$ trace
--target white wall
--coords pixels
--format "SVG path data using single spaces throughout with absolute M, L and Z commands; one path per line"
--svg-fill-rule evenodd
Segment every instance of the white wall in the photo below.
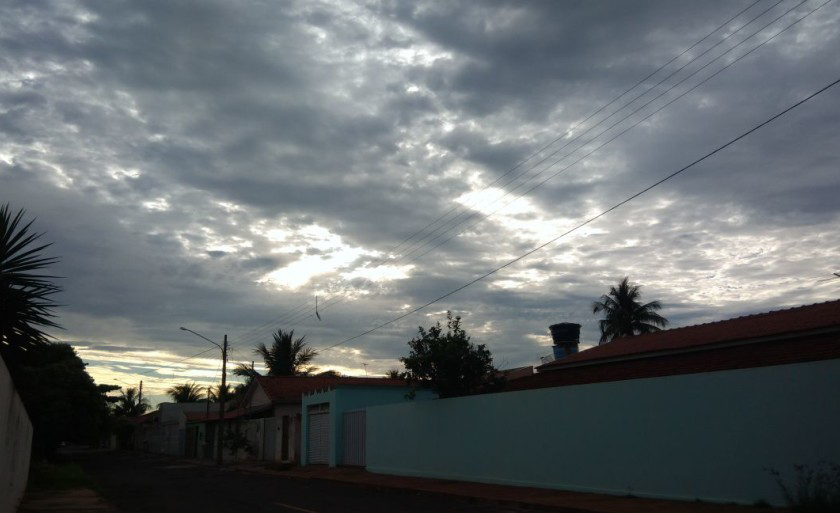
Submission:
M 31 422 L 20 398 L 16 392 L 5 364 L 0 357 L 0 513 L 14 513 L 26 487 L 30 461 L 33 430 Z
M 840 359 L 789 365 L 572 386 L 373 407 L 367 409 L 367 469 L 375 472 L 651 497 L 748 503 L 762 499 L 778 505 L 784 501 L 767 467 L 789 473 L 793 464 L 814 464 L 821 459 L 840 463 Z

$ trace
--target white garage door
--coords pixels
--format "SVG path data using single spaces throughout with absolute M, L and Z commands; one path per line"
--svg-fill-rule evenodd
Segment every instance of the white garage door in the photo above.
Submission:
M 329 416 L 329 411 L 310 412 L 308 418 L 308 462 L 311 464 L 329 464 L 329 426 L 328 422 Z

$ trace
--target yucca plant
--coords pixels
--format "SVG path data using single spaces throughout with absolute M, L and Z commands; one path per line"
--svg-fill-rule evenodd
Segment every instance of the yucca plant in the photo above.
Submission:
M 24 224 L 23 218 L 26 211 L 22 209 L 13 215 L 7 203 L 0 208 L 0 349 L 25 348 L 29 345 L 47 342 L 50 337 L 41 329 L 50 327 L 61 328 L 54 320 L 52 309 L 58 305 L 51 297 L 62 289 L 51 281 L 58 277 L 42 273 L 44 269 L 57 262 L 58 258 L 42 256 L 42 252 L 51 245 L 37 243 L 43 234 L 30 232 L 33 221 Z

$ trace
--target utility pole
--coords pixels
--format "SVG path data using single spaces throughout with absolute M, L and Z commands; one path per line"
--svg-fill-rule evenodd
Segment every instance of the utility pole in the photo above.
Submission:
M 138 401 L 138 405 L 142 404 L 143 383 L 143 382 L 141 379 L 139 387 Z
M 227 334 L 224 335 L 224 341 L 222 346 L 201 334 L 182 326 L 180 330 L 189 332 L 213 344 L 222 351 L 222 380 L 219 392 L 219 412 L 215 438 L 216 444 L 216 459 L 218 464 L 222 464 L 222 438 L 226 389 L 226 368 L 228 348 L 228 341 Z M 208 402 L 208 412 L 209 410 L 209 400 Z
M 223 360 L 222 365 L 222 381 L 219 393 L 220 404 L 219 409 L 218 425 L 216 434 L 217 450 L 217 464 L 222 465 L 222 439 L 224 412 L 226 389 L 226 369 L 228 342 L 227 335 L 225 333 L 222 351 L 222 356 Z

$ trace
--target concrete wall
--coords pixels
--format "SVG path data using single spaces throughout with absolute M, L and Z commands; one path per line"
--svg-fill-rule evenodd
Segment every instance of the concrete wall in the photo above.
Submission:
M 302 449 L 301 459 L 302 465 L 308 464 L 308 421 L 307 408 L 311 405 L 327 403 L 330 405 L 329 435 L 329 466 L 334 467 L 342 463 L 340 454 L 343 454 L 342 436 L 343 430 L 343 412 L 363 409 L 372 406 L 412 401 L 406 397 L 412 389 L 405 387 L 364 387 L 352 386 L 304 396 L 302 403 Z M 414 401 L 423 401 L 435 397 L 433 393 L 427 390 L 416 390 Z
M 374 407 L 367 410 L 367 469 L 373 472 L 666 498 L 751 503 L 760 499 L 783 505 L 783 499 L 767 467 L 789 473 L 793 464 L 814 464 L 821 459 L 840 463 L 840 359 L 799 364 L 571 386 Z
M 24 406 L 13 385 L 11 377 L 3 361 L 0 357 L 0 513 L 14 513 L 26 487 L 30 462 L 33 427 Z

